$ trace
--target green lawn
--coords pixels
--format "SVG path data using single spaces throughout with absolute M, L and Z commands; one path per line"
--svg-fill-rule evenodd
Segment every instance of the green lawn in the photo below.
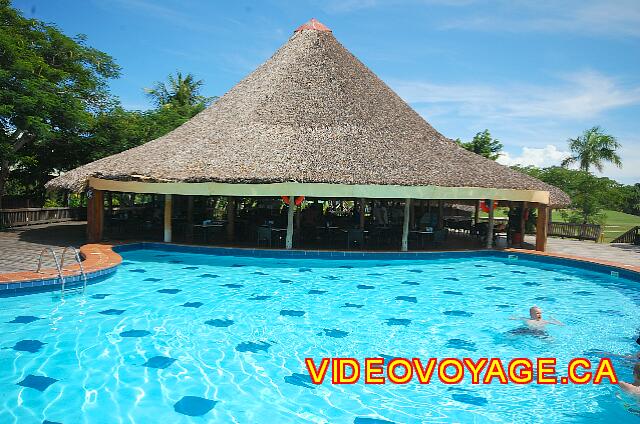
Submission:
M 640 226 L 640 216 L 632 215 L 617 211 L 605 210 L 606 216 L 607 216 L 604 229 L 605 242 L 609 242 L 620 235 L 627 231 L 631 228 L 636 226 Z
M 604 227 L 605 242 L 609 242 L 630 229 L 636 226 L 640 226 L 640 216 L 632 215 L 621 212 L 609 210 L 605 210 L 606 220 Z M 558 222 L 563 222 L 560 210 L 553 210 L 552 216 L 552 220 Z M 496 217 L 506 217 L 507 212 L 507 208 L 496 209 Z M 488 214 L 481 212 L 481 217 L 486 218 Z

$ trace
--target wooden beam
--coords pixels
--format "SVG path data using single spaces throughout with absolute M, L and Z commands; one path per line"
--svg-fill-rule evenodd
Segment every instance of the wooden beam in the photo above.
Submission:
M 181 182 L 170 182 L 156 183 L 136 181 L 124 181 L 110 180 L 91 177 L 88 182 L 92 188 L 118 192 L 123 192 L 194 195 L 210 195 L 264 197 L 278 197 L 285 193 L 293 193 L 297 195 L 304 195 L 311 198 L 334 198 L 351 199 L 355 198 L 382 199 L 439 199 L 451 201 L 472 200 L 488 197 L 497 200 L 526 201 L 549 204 L 549 191 L 472 187 L 460 187 L 387 185 L 372 185 L 313 183 L 296 183 L 292 182 L 263 184 L 243 183 L 225 183 L 209 182 L 205 183 Z
M 408 251 L 408 243 L 409 225 L 410 221 L 411 203 L 411 198 L 407 198 L 405 201 L 404 213 L 403 222 L 403 227 L 402 240 L 401 251 Z
M 493 246 L 494 219 L 494 200 L 489 198 L 489 204 L 488 206 L 489 210 L 489 214 L 487 232 L 487 236 L 486 245 L 487 249 L 491 249 Z
M 525 241 L 526 229 L 526 222 L 525 217 L 528 213 L 528 202 L 522 202 L 521 206 L 520 223 L 519 231 L 521 235 L 521 240 L 520 247 L 522 247 Z
M 548 213 L 549 209 L 547 205 L 543 204 L 538 204 L 538 213 L 536 225 L 536 251 L 546 251 L 547 244 L 548 226 Z
M 293 245 L 294 220 L 294 216 L 296 207 L 295 202 L 295 196 L 290 196 L 289 199 L 288 216 L 288 220 L 286 238 L 286 249 L 292 249 Z
M 102 190 L 91 189 L 87 194 L 87 234 L 86 234 L 88 243 L 97 243 L 102 241 L 103 236 L 104 214 L 104 195 Z
M 173 200 L 171 194 L 165 194 L 164 211 L 164 242 L 170 243 L 172 240 L 172 212 Z

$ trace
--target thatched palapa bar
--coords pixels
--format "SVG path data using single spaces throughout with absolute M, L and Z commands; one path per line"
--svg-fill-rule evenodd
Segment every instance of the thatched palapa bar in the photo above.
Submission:
M 548 207 L 568 205 L 570 198 L 561 190 L 466 150 L 438 132 L 370 70 L 336 40 L 330 29 L 313 19 L 296 29 L 291 38 L 269 59 L 208 108 L 175 130 L 151 142 L 79 167 L 50 181 L 47 187 L 78 192 L 89 189 L 94 193 L 91 199 L 102 199 L 102 191 L 164 194 L 168 196 L 165 205 L 165 240 L 171 241 L 171 195 L 270 196 L 364 199 L 406 199 L 402 249 L 406 250 L 410 199 L 431 199 L 472 203 L 481 199 L 524 203 L 539 210 L 538 249 L 544 250 Z M 89 212 L 89 233 L 93 239 L 101 237 L 100 206 Z M 295 204 L 291 200 L 287 236 L 287 247 L 291 249 Z

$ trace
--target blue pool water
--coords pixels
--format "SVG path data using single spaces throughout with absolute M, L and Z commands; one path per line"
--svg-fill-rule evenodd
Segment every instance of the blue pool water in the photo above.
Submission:
M 451 387 L 435 381 L 428 385 L 352 385 L 310 384 L 304 365 L 304 357 L 378 357 L 382 355 L 408 357 L 499 357 L 503 358 L 555 356 L 561 370 L 570 358 L 588 355 L 595 349 L 628 354 L 634 352 L 639 320 L 640 289 L 637 282 L 571 267 L 488 256 L 446 257 L 427 260 L 347 260 L 232 257 L 153 250 L 135 250 L 122 253 L 124 262 L 114 275 L 87 287 L 86 294 L 68 295 L 62 302 L 57 293 L 40 293 L 0 299 L 0 423 L 39 423 L 45 420 L 68 423 L 153 422 L 160 419 L 173 423 L 207 422 L 270 423 L 303 422 L 327 423 L 424 422 L 594 422 L 635 420 L 640 406 L 622 396 L 616 386 L 471 385 L 469 379 Z M 520 334 L 521 324 L 508 318 L 525 315 L 534 303 L 567 326 L 550 326 L 546 335 Z M 621 379 L 631 379 L 631 367 L 623 362 L 613 362 Z

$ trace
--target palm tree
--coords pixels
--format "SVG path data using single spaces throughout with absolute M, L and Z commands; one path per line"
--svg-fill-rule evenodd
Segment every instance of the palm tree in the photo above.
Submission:
M 620 157 L 616 151 L 620 146 L 615 137 L 611 135 L 605 134 L 599 126 L 586 130 L 581 136 L 568 140 L 572 155 L 561 162 L 563 167 L 573 163 L 578 163 L 580 170 L 588 172 L 590 167 L 594 166 L 597 170 L 601 172 L 603 168 L 603 162 L 609 162 L 619 167 L 623 166 Z
M 168 77 L 168 85 L 163 82 L 157 82 L 152 89 L 145 89 L 148 96 L 151 97 L 158 107 L 174 106 L 179 107 L 193 106 L 210 102 L 212 99 L 200 95 L 200 89 L 204 82 L 201 80 L 196 80 L 194 76 L 190 73 L 183 77 L 182 72 L 176 72 L 175 76 L 170 74 Z

